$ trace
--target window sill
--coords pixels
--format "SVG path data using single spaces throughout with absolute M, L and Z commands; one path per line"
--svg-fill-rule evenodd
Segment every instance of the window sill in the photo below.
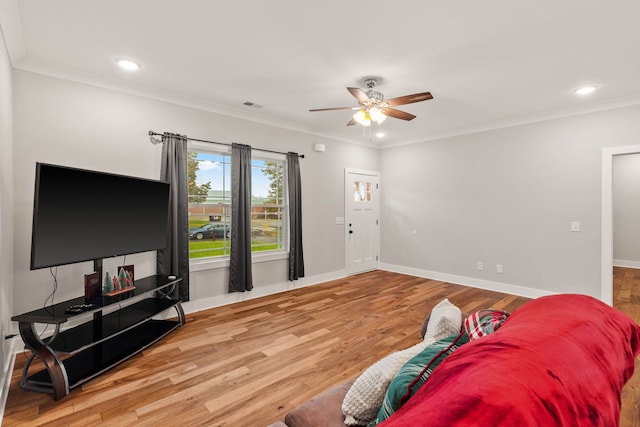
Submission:
M 212 270 L 229 267 L 230 263 L 229 257 L 214 257 L 208 258 L 190 260 L 190 272 Z M 252 254 L 252 262 L 253 264 L 288 258 L 288 251 L 273 251 L 268 253 L 260 253 Z

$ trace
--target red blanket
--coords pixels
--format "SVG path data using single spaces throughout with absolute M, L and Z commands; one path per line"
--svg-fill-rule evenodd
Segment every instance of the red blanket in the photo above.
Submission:
M 397 413 L 380 425 L 385 427 L 450 426 L 619 426 L 620 394 L 624 384 L 633 375 L 635 358 L 640 350 L 640 328 L 632 319 L 596 299 L 581 295 L 555 295 L 536 299 L 518 308 L 496 332 L 464 345 L 441 363 L 422 387 Z

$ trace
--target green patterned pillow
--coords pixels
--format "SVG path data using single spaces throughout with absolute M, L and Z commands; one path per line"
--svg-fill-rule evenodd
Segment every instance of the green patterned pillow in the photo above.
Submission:
M 416 393 L 415 392 L 424 384 L 435 368 L 450 354 L 462 345 L 469 342 L 469 337 L 465 331 L 461 333 L 449 336 L 430 345 L 408 361 L 400 370 L 392 381 L 388 388 L 381 408 L 378 414 L 377 421 L 371 425 L 384 421 L 400 408 L 403 397 L 405 401 Z

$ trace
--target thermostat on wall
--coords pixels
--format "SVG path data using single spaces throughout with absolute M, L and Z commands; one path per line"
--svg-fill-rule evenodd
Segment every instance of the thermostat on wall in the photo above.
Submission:
M 323 144 L 317 143 L 315 144 L 314 145 L 314 150 L 317 152 L 325 152 L 325 145 Z

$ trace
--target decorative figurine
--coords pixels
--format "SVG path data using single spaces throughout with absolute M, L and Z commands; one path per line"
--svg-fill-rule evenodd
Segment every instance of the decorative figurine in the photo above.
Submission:
M 124 290 L 125 289 L 129 287 L 125 271 L 123 268 L 120 268 L 119 274 L 118 275 L 118 279 L 120 284 L 120 288 Z
M 129 271 L 123 269 L 125 272 L 126 280 L 128 289 L 129 288 L 133 288 L 133 280 Z
M 111 277 L 109 272 L 107 271 L 106 271 L 104 280 L 103 293 L 104 294 L 108 294 L 112 292 L 113 290 L 113 285 Z

